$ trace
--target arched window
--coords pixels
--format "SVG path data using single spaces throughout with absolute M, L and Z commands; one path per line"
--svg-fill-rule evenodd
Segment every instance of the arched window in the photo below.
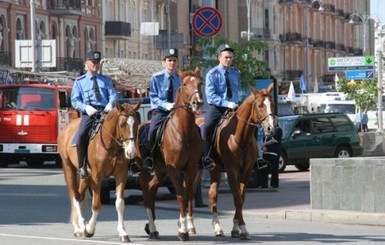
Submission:
M 21 40 L 25 39 L 24 28 L 24 26 L 21 18 L 17 18 L 16 21 L 16 38 L 17 40 Z

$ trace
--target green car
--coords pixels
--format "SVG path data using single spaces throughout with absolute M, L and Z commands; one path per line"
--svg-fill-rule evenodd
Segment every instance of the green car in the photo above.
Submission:
M 298 170 L 305 171 L 309 169 L 309 158 L 332 158 L 353 157 L 362 155 L 363 151 L 363 147 L 361 146 L 358 131 L 350 119 L 346 114 L 338 113 L 322 113 L 320 114 L 308 114 L 285 116 L 279 117 L 278 122 L 283 132 L 281 154 L 279 169 L 282 173 L 287 165 L 294 165 Z

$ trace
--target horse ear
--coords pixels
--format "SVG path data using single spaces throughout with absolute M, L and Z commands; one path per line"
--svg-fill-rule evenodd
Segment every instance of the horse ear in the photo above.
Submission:
M 254 90 L 254 86 L 253 88 L 250 84 L 249 86 L 249 90 L 250 88 L 251 93 L 255 94 L 256 90 L 255 88 Z
M 120 104 L 117 99 L 115 102 L 115 108 L 117 108 L 117 110 L 122 111 L 122 109 Z
M 139 99 L 137 103 L 136 103 L 133 108 L 136 112 L 140 107 L 142 102 L 142 99 Z
M 182 80 L 183 76 L 183 72 L 179 69 L 178 68 L 177 73 L 180 77 Z
M 274 87 L 274 83 L 271 83 L 268 87 L 266 91 L 267 91 L 268 95 L 269 94 L 273 91 Z
M 200 73 L 200 70 L 198 66 L 197 65 L 194 71 L 194 74 L 197 75 L 201 74 Z

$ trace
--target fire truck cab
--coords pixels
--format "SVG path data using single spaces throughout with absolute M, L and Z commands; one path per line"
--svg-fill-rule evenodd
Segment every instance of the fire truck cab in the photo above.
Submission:
M 0 85 L 0 126 L 1 130 L 0 145 L 0 167 L 6 167 L 10 164 L 18 163 L 23 160 L 30 166 L 35 167 L 43 165 L 44 161 L 56 161 L 56 164 L 60 164 L 60 159 L 57 146 L 57 137 L 60 130 L 64 127 L 74 118 L 78 117 L 78 112 L 71 107 L 70 97 L 72 86 L 68 85 L 50 84 L 46 82 L 32 81 L 24 81 L 19 83 Z

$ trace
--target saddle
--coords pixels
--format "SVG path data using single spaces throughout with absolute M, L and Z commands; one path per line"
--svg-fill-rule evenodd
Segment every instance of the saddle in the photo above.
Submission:
M 93 121 L 93 123 L 90 130 L 89 129 L 88 138 L 88 142 L 95 137 L 95 136 L 100 129 L 100 128 L 104 121 L 106 114 L 107 113 L 103 111 L 95 114 L 92 116 L 96 117 Z M 72 139 L 71 143 L 71 147 L 73 147 L 77 146 L 78 133 L 78 129 L 77 129 Z
M 221 130 L 226 125 L 228 125 L 224 122 L 228 122 L 231 116 L 235 114 L 234 113 L 232 110 L 226 110 L 224 114 L 221 117 L 219 121 L 214 130 L 214 132 L 212 136 L 211 143 L 213 148 L 215 148 L 217 144 L 218 140 L 219 142 L 219 137 L 216 136 L 220 134 L 217 134 L 217 132 Z

